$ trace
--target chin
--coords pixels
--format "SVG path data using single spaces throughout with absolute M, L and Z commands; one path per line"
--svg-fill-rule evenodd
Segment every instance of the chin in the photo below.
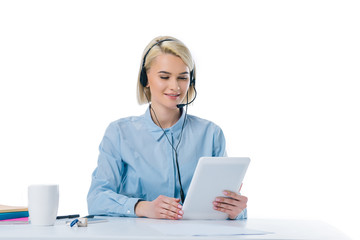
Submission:
M 180 109 L 176 106 L 181 103 L 174 103 L 176 104 L 172 103 L 172 104 L 168 104 L 167 107 L 168 108 L 172 110 L 178 109 Z

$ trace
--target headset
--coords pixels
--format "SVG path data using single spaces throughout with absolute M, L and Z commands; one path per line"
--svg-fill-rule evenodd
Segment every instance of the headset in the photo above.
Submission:
M 149 99 L 148 99 L 149 105 L 150 110 L 154 113 L 155 118 L 158 124 L 164 133 L 168 141 L 175 153 L 175 161 L 177 169 L 178 179 L 180 188 L 180 192 L 181 202 L 184 203 L 185 197 L 183 189 L 182 184 L 179 166 L 178 161 L 178 155 L 177 150 L 182 138 L 182 135 L 186 119 L 187 119 L 187 106 L 192 103 L 195 99 L 197 95 L 197 92 L 195 86 L 195 82 L 194 69 L 190 71 L 190 86 L 193 86 L 195 94 L 193 99 L 189 102 L 188 99 L 188 92 L 187 95 L 187 103 L 185 104 L 177 104 L 178 109 L 182 109 L 185 105 L 186 107 L 184 121 L 182 125 L 182 127 L 179 139 L 178 144 L 174 147 L 160 123 L 153 108 L 151 107 Z M 142 66 L 140 74 L 140 82 L 143 87 L 146 87 L 148 83 L 148 79 L 145 66 L 146 58 L 149 53 L 154 46 L 159 45 L 163 42 L 168 41 L 176 41 L 173 39 L 164 39 L 158 41 L 149 48 L 145 54 L 143 59 Z M 144 91 L 144 93 L 147 99 L 148 97 L 147 96 Z

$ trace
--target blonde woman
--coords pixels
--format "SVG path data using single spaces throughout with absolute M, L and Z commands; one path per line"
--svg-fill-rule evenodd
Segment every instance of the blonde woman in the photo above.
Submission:
M 166 219 L 181 219 L 183 214 L 182 204 L 184 200 L 199 158 L 205 156 L 211 156 L 216 157 L 225 155 L 225 139 L 221 128 L 211 122 L 192 115 L 187 115 L 187 106 L 196 98 L 195 79 L 195 64 L 188 48 L 180 41 L 173 37 L 166 36 L 153 39 L 144 50 L 139 73 L 137 95 L 140 104 L 150 104 L 144 115 L 123 118 L 113 122 L 108 126 L 99 148 L 98 165 L 92 175 L 92 181 L 88 196 L 88 206 L 89 214 L 102 215 L 157 218 Z M 225 197 L 220 196 L 213 200 L 213 206 L 215 210 L 227 213 L 230 219 L 239 219 L 246 218 L 246 210 L 247 198 L 234 192 L 224 191 Z

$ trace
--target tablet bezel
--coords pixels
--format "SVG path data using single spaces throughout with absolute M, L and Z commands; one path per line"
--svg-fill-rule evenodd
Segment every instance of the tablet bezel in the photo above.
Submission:
M 201 157 L 199 160 L 189 187 L 186 198 L 184 202 L 183 209 L 184 212 L 183 219 L 227 219 L 228 215 L 225 213 L 214 210 L 212 201 L 213 202 L 217 196 L 223 196 L 223 190 L 228 190 L 236 192 L 239 192 L 242 183 L 250 161 L 250 158 L 246 157 Z

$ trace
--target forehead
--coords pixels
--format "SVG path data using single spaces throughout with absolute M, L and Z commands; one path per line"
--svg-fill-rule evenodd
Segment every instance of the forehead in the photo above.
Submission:
M 161 54 L 155 58 L 152 62 L 150 66 L 150 71 L 153 70 L 157 71 L 158 70 L 165 70 L 169 72 L 174 72 L 174 73 L 178 72 L 182 72 L 189 71 L 188 67 L 181 58 L 172 54 L 170 54 L 164 53 L 166 54 Z

